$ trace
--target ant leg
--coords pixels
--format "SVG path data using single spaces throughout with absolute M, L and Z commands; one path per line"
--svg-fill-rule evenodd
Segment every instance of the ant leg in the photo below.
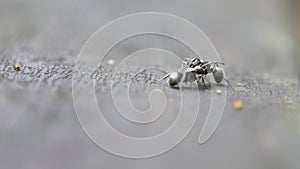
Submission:
M 207 89 L 207 87 L 205 83 L 204 76 L 202 76 L 201 78 L 202 80 L 203 85 L 204 84 L 205 89 Z
M 229 80 L 225 79 L 227 83 L 229 86 L 230 87 L 232 87 L 231 82 L 230 84 Z
M 202 75 L 198 77 L 197 82 L 198 87 L 199 87 L 203 88 L 201 86 L 201 81 L 203 83 L 205 90 L 207 88 L 205 82 L 204 83 L 204 79 L 203 75 Z

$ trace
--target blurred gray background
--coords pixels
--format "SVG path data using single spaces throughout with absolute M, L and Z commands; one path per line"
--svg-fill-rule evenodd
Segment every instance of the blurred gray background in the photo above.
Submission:
M 299 30 L 294 28 L 299 26 L 296 1 L 266 0 L 220 0 L 156 1 L 140 1 L 136 0 L 122 1 L 109 0 L 103 1 L 56 0 L 50 1 L 24 0 L 0 0 L 0 168 L 18 169 L 49 168 L 167 168 L 251 168 L 280 168 L 295 169 L 300 167 L 299 157 L 300 153 L 300 121 L 299 94 L 297 72 L 297 58 Z M 222 122 L 214 136 L 205 144 L 200 146 L 196 142 L 205 114 L 199 117 L 200 123 L 194 127 L 193 131 L 180 145 L 170 152 L 151 159 L 135 160 L 117 157 L 101 149 L 90 140 L 81 128 L 74 111 L 71 90 L 72 69 L 80 50 L 90 35 L 109 21 L 128 14 L 148 11 L 165 12 L 185 18 L 200 28 L 212 41 L 226 65 L 226 73 L 231 84 L 228 88 L 228 97 Z M 231 102 L 235 100 L 242 100 L 244 104 L 242 111 L 233 110 Z M 20 65 L 20 71 L 15 71 L 12 67 L 16 64 Z M 103 78 L 99 83 L 104 86 L 109 79 Z M 105 69 L 99 76 L 111 72 Z M 105 97 L 108 91 L 104 88 L 102 93 Z M 204 98 L 210 92 L 203 91 Z M 146 99 L 145 95 L 137 96 Z M 204 105 L 210 101 L 203 101 Z

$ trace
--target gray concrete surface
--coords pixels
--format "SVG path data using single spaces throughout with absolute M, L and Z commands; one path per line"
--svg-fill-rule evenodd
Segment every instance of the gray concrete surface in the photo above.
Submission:
M 293 58 L 292 41 L 285 15 L 285 5 L 280 1 L 267 0 L 241 1 L 237 0 L 215 1 L 143 1 L 92 1 L 88 2 L 80 1 L 10 1 L 2 0 L 0 4 L 0 151 L 0 168 L 52 168 L 202 168 L 287 168 L 294 169 L 299 168 L 300 142 L 300 115 L 298 82 Z M 90 35 L 105 23 L 123 15 L 143 11 L 159 11 L 171 13 L 188 19 L 204 31 L 215 45 L 222 59 L 226 64 L 225 70 L 229 81 L 228 94 L 224 115 L 220 125 L 211 139 L 205 145 L 198 145 L 196 141 L 206 115 L 205 111 L 199 115 L 197 122 L 189 136 L 177 147 L 165 154 L 151 159 L 135 160 L 117 157 L 101 149 L 90 140 L 81 128 L 73 106 L 71 85 L 72 81 L 72 73 L 76 58 L 81 48 Z M 128 82 L 139 67 L 129 67 L 128 71 L 112 76 L 113 66 L 103 64 L 101 69 L 91 76 L 87 75 L 75 82 L 81 83 L 92 78 L 97 80 L 97 96 L 106 100 L 101 103 L 106 117 L 117 129 L 129 135 L 145 136 L 158 132 L 168 126 L 174 117 L 171 113 L 159 126 L 142 127 L 138 130 L 131 130 L 134 126 L 117 118 L 112 108 L 109 88 L 111 79 L 118 82 L 114 87 L 118 90 L 125 90 Z M 149 105 L 147 98 L 149 92 L 154 86 L 162 89 L 169 95 L 168 99 L 178 103 L 178 90 L 171 89 L 165 84 L 156 81 L 162 74 L 142 74 L 138 79 L 137 86 L 133 93 L 133 102 L 139 109 L 146 109 Z M 118 62 L 125 56 L 146 44 L 142 38 L 131 41 L 110 54 Z M 208 109 L 210 90 L 200 90 L 203 110 Z M 242 100 L 244 105 L 241 111 L 234 110 L 231 103 L 235 100 Z M 166 46 L 162 42 L 159 46 L 172 49 L 172 43 Z M 187 54 L 175 46 L 180 56 Z M 16 64 L 20 65 L 20 71 L 15 71 L 13 67 Z M 194 86 L 190 86 L 193 91 L 198 91 Z M 215 86 L 223 90 L 226 86 Z M 178 69 L 167 65 L 171 69 Z

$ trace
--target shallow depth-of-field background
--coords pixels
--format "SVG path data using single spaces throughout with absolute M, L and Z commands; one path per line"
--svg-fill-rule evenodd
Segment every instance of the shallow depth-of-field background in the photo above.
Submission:
M 300 167 L 300 119 L 299 94 L 296 59 L 297 43 L 293 38 L 299 36 L 297 29 L 297 20 L 293 11 L 295 6 L 292 1 L 268 0 L 227 0 L 223 1 L 211 0 L 140 1 L 136 0 L 125 1 L 109 0 L 94 1 L 64 0 L 43 1 L 33 0 L 0 0 L 0 168 L 16 169 L 21 168 L 26 169 L 41 168 L 45 169 L 108 168 L 172 168 L 176 169 L 187 168 L 236 168 L 251 169 L 256 168 L 273 169 L 278 168 L 295 169 Z M 192 131 L 185 140 L 170 152 L 154 158 L 139 160 L 128 159 L 115 156 L 101 149 L 90 140 L 81 128 L 73 106 L 72 93 L 72 71 L 79 52 L 87 39 L 98 29 L 109 21 L 128 14 L 147 11 L 154 11 L 170 13 L 185 18 L 200 28 L 212 41 L 219 53 L 222 61 L 226 63 L 225 71 L 230 84 L 227 88 L 228 92 L 224 115 L 216 132 L 206 144 L 197 145 L 197 137 L 207 114 L 201 112 Z M 110 91 L 107 84 L 112 80 L 117 81 L 116 90 L 125 90 L 130 76 L 120 75 L 112 78 L 111 66 L 104 63 L 103 68 L 93 76 L 98 80 L 96 89 L 98 97 L 102 97 L 102 107 L 107 117 L 118 130 L 132 134 L 126 127 L 131 128 L 117 119 L 111 109 Z M 145 75 L 138 84 L 132 101 L 140 108 L 147 108 L 149 91 L 153 86 L 158 86 L 167 92 L 169 101 L 178 102 L 178 90 L 170 89 L 164 84 L 152 82 L 151 76 Z M 210 89 L 200 91 L 203 110 L 207 110 L 209 105 Z M 232 106 L 233 100 L 241 100 L 244 107 L 240 110 L 235 110 Z M 131 46 L 143 44 L 143 38 L 132 41 Z M 119 52 L 125 56 L 129 54 L 126 45 Z M 177 70 L 178 68 L 168 64 L 167 68 Z M 144 136 L 150 132 L 134 133 Z M 128 74 L 133 73 L 128 66 Z M 13 68 L 17 63 L 19 70 Z M 162 128 L 167 127 L 169 120 Z M 172 43 L 168 43 L 168 47 L 172 47 Z M 117 61 L 123 58 L 113 58 Z M 152 76 L 159 77 L 159 73 Z M 92 77 L 86 75 L 87 80 Z M 145 131 L 151 130 L 145 127 Z

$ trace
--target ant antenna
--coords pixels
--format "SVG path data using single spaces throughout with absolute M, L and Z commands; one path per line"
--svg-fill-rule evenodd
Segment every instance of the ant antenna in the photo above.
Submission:
M 211 62 L 207 63 L 201 66 L 201 68 L 202 68 L 208 65 L 215 64 L 217 64 L 226 65 L 222 62 Z

